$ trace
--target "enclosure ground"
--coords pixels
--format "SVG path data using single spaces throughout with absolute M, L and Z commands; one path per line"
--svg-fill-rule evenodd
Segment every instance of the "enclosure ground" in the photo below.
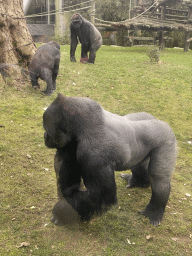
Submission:
M 61 46 L 61 62 L 56 91 L 52 96 L 48 97 L 42 95 L 40 90 L 34 90 L 28 82 L 25 87 L 18 90 L 14 87 L 0 86 L 0 168 L 1 172 L 0 181 L 0 255 L 59 255 L 91 255 L 126 255 L 147 255 L 192 255 L 192 189 L 192 120 L 191 116 L 192 110 L 192 52 L 184 53 L 182 49 L 166 49 L 161 52 L 159 63 L 151 63 L 148 55 L 149 47 L 123 47 L 102 46 L 98 52 L 94 65 L 80 63 L 80 46 L 78 46 L 76 55 L 78 62 L 71 64 L 69 54 L 69 46 Z M 56 184 L 53 162 L 55 150 L 45 148 L 43 134 L 42 117 L 44 109 L 56 98 L 58 91 L 68 96 L 89 97 L 101 104 L 108 111 L 122 115 L 133 112 L 145 111 L 151 113 L 157 118 L 168 122 L 174 131 L 178 142 L 178 158 L 175 172 L 173 174 L 171 195 L 162 221 L 160 226 L 154 227 L 150 224 L 148 219 L 138 214 L 138 210 L 142 210 L 150 200 L 151 192 L 150 188 L 136 188 L 129 190 L 125 188 L 126 184 L 120 177 L 120 173 L 116 173 L 118 203 L 102 216 L 95 217 L 90 223 L 83 223 L 78 226 L 60 227 L 54 226 L 50 221 L 52 208 L 57 199 Z M 41 91 L 47 86 L 41 81 Z

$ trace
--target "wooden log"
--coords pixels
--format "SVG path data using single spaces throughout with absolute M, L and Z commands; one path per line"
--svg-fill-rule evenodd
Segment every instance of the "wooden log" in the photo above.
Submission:
M 187 38 L 187 42 L 191 42 L 192 40 L 192 38 L 188 39 Z

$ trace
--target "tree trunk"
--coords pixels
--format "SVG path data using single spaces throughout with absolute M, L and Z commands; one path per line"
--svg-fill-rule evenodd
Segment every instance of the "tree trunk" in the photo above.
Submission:
M 23 10 L 23 0 L 0 0 L 0 73 L 4 80 L 5 81 L 9 82 L 9 84 L 17 85 L 19 88 L 22 84 L 24 76 L 23 75 L 24 71 L 28 66 L 29 62 L 31 58 L 34 54 L 36 50 L 36 47 L 33 41 L 30 33 L 28 30 Z

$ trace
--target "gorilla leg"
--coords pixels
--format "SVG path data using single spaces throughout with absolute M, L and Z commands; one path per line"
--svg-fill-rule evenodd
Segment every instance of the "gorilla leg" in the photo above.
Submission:
M 47 87 L 45 91 L 43 91 L 45 95 L 49 96 L 50 95 L 54 92 L 53 91 L 52 85 L 53 87 L 52 73 L 51 69 L 47 68 L 49 67 L 43 67 L 45 68 L 41 68 L 41 72 L 40 72 L 39 76 L 42 80 L 46 81 L 47 85 Z
M 157 226 L 159 225 L 164 213 L 166 205 L 167 204 L 171 188 L 171 186 L 170 182 L 167 181 L 167 178 L 165 178 L 160 181 L 159 180 L 158 181 L 159 177 L 157 177 L 151 181 L 155 185 L 152 185 L 152 196 L 150 202 L 143 211 L 139 211 L 140 214 L 144 215 L 150 219 L 152 225 Z
M 82 44 L 81 49 L 81 58 L 89 57 L 88 56 L 87 54 L 88 50 L 88 45 L 86 44 Z
M 102 39 L 99 39 L 99 40 L 95 42 L 95 43 L 91 45 L 90 52 L 89 56 L 88 63 L 93 63 L 94 64 L 96 56 L 96 52 L 100 47 L 102 43 Z
M 138 187 L 148 187 L 150 184 L 149 176 L 148 172 L 149 158 L 146 158 L 145 160 L 135 166 L 136 167 L 131 168 L 132 174 L 133 175 L 125 174 L 121 174 L 121 177 L 128 181 L 128 185 L 126 186 L 127 188 Z M 138 112 L 140 113 L 133 113 L 123 116 L 132 121 L 146 120 L 155 119 L 155 117 L 147 113 L 143 112 Z
M 94 64 L 96 56 L 96 51 L 91 49 L 90 52 L 89 56 L 88 63 L 90 63 Z
M 127 188 L 138 187 L 146 187 L 150 186 L 150 183 L 148 171 L 149 159 L 147 159 L 145 160 L 131 169 L 132 173 L 132 175 L 126 174 L 121 174 L 121 177 L 128 181 L 128 185 L 126 186 Z
M 155 226 L 159 225 L 163 215 L 169 196 L 171 188 L 171 175 L 175 165 L 176 156 L 176 152 L 175 143 L 170 142 L 163 145 L 159 148 L 152 150 L 150 158 L 149 169 L 150 180 L 152 189 L 152 196 L 150 202 L 146 207 L 145 210 L 140 212 L 142 214 L 150 218 L 151 224 Z
M 80 62 L 85 63 L 87 63 L 88 59 L 88 53 L 87 55 L 88 51 L 88 45 L 86 44 L 82 44 L 81 49 L 81 57 Z
M 52 90 L 55 90 L 56 88 L 56 80 L 58 73 L 59 69 L 59 65 L 55 65 L 52 73 L 52 82 L 53 82 L 52 86 Z

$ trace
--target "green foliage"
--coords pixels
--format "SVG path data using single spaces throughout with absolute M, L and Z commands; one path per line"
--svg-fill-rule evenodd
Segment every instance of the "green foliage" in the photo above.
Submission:
M 127 46 L 128 41 L 126 37 L 128 33 L 126 29 L 122 29 L 118 31 L 115 38 L 116 40 L 116 44 L 119 46 Z
M 159 62 L 160 54 L 159 48 L 158 47 L 154 47 L 148 51 L 148 55 L 152 63 L 153 62 Z
M 65 35 L 62 37 L 55 37 L 51 39 L 57 42 L 61 45 L 70 44 L 70 35 L 68 34 L 69 35 Z
M 78 44 L 76 56 L 78 62 L 72 63 L 69 56 L 70 46 L 64 44 L 61 48 L 61 60 L 60 69 L 57 81 L 57 91 L 49 97 L 43 96 L 39 90 L 34 90 L 29 83 L 19 91 L 12 87 L 0 85 L 1 118 L 0 125 L 0 200 L 0 255 L 16 256 L 37 255 L 47 255 L 110 256 L 159 255 L 190 256 L 192 249 L 191 237 L 192 233 L 192 197 L 186 195 L 186 193 L 192 194 L 191 186 L 192 182 L 192 146 L 190 142 L 192 138 L 191 130 L 192 124 L 191 114 L 192 110 L 192 52 L 185 53 L 178 49 L 166 49 L 161 52 L 161 63 L 154 65 L 148 60 L 148 47 L 124 47 L 102 46 L 97 53 L 95 65 L 83 64 L 79 62 L 81 50 Z M 175 133 L 178 143 L 178 158 L 175 172 L 173 174 L 171 195 L 161 225 L 155 228 L 149 224 L 149 220 L 138 214 L 138 210 L 142 210 L 150 200 L 151 189 L 135 188 L 129 190 L 125 188 L 126 182 L 120 178 L 120 174 L 116 173 L 118 203 L 102 216 L 96 217 L 89 223 L 83 223 L 75 227 L 56 227 L 50 221 L 52 207 L 57 201 L 56 185 L 53 161 L 55 153 L 55 149 L 47 149 L 44 144 L 43 134 L 42 117 L 44 110 L 56 97 L 59 91 L 67 96 L 90 97 L 102 105 L 107 110 L 122 115 L 132 112 L 146 111 L 169 123 Z M 22 242 L 27 242 L 27 246 L 18 248 Z M 46 85 L 42 80 L 41 90 L 45 89 Z M 150 239 L 146 238 L 150 235 Z
M 185 33 L 180 31 L 174 31 L 167 33 L 168 37 L 172 38 L 172 40 L 169 40 L 165 42 L 165 46 L 168 47 L 179 47 L 183 48 L 184 46 Z
M 96 17 L 102 18 L 103 20 L 108 21 L 112 21 L 114 22 L 124 20 L 128 18 L 129 2 L 130 1 L 122 0 L 104 0 L 106 1 L 101 0 L 97 0 L 96 3 Z

